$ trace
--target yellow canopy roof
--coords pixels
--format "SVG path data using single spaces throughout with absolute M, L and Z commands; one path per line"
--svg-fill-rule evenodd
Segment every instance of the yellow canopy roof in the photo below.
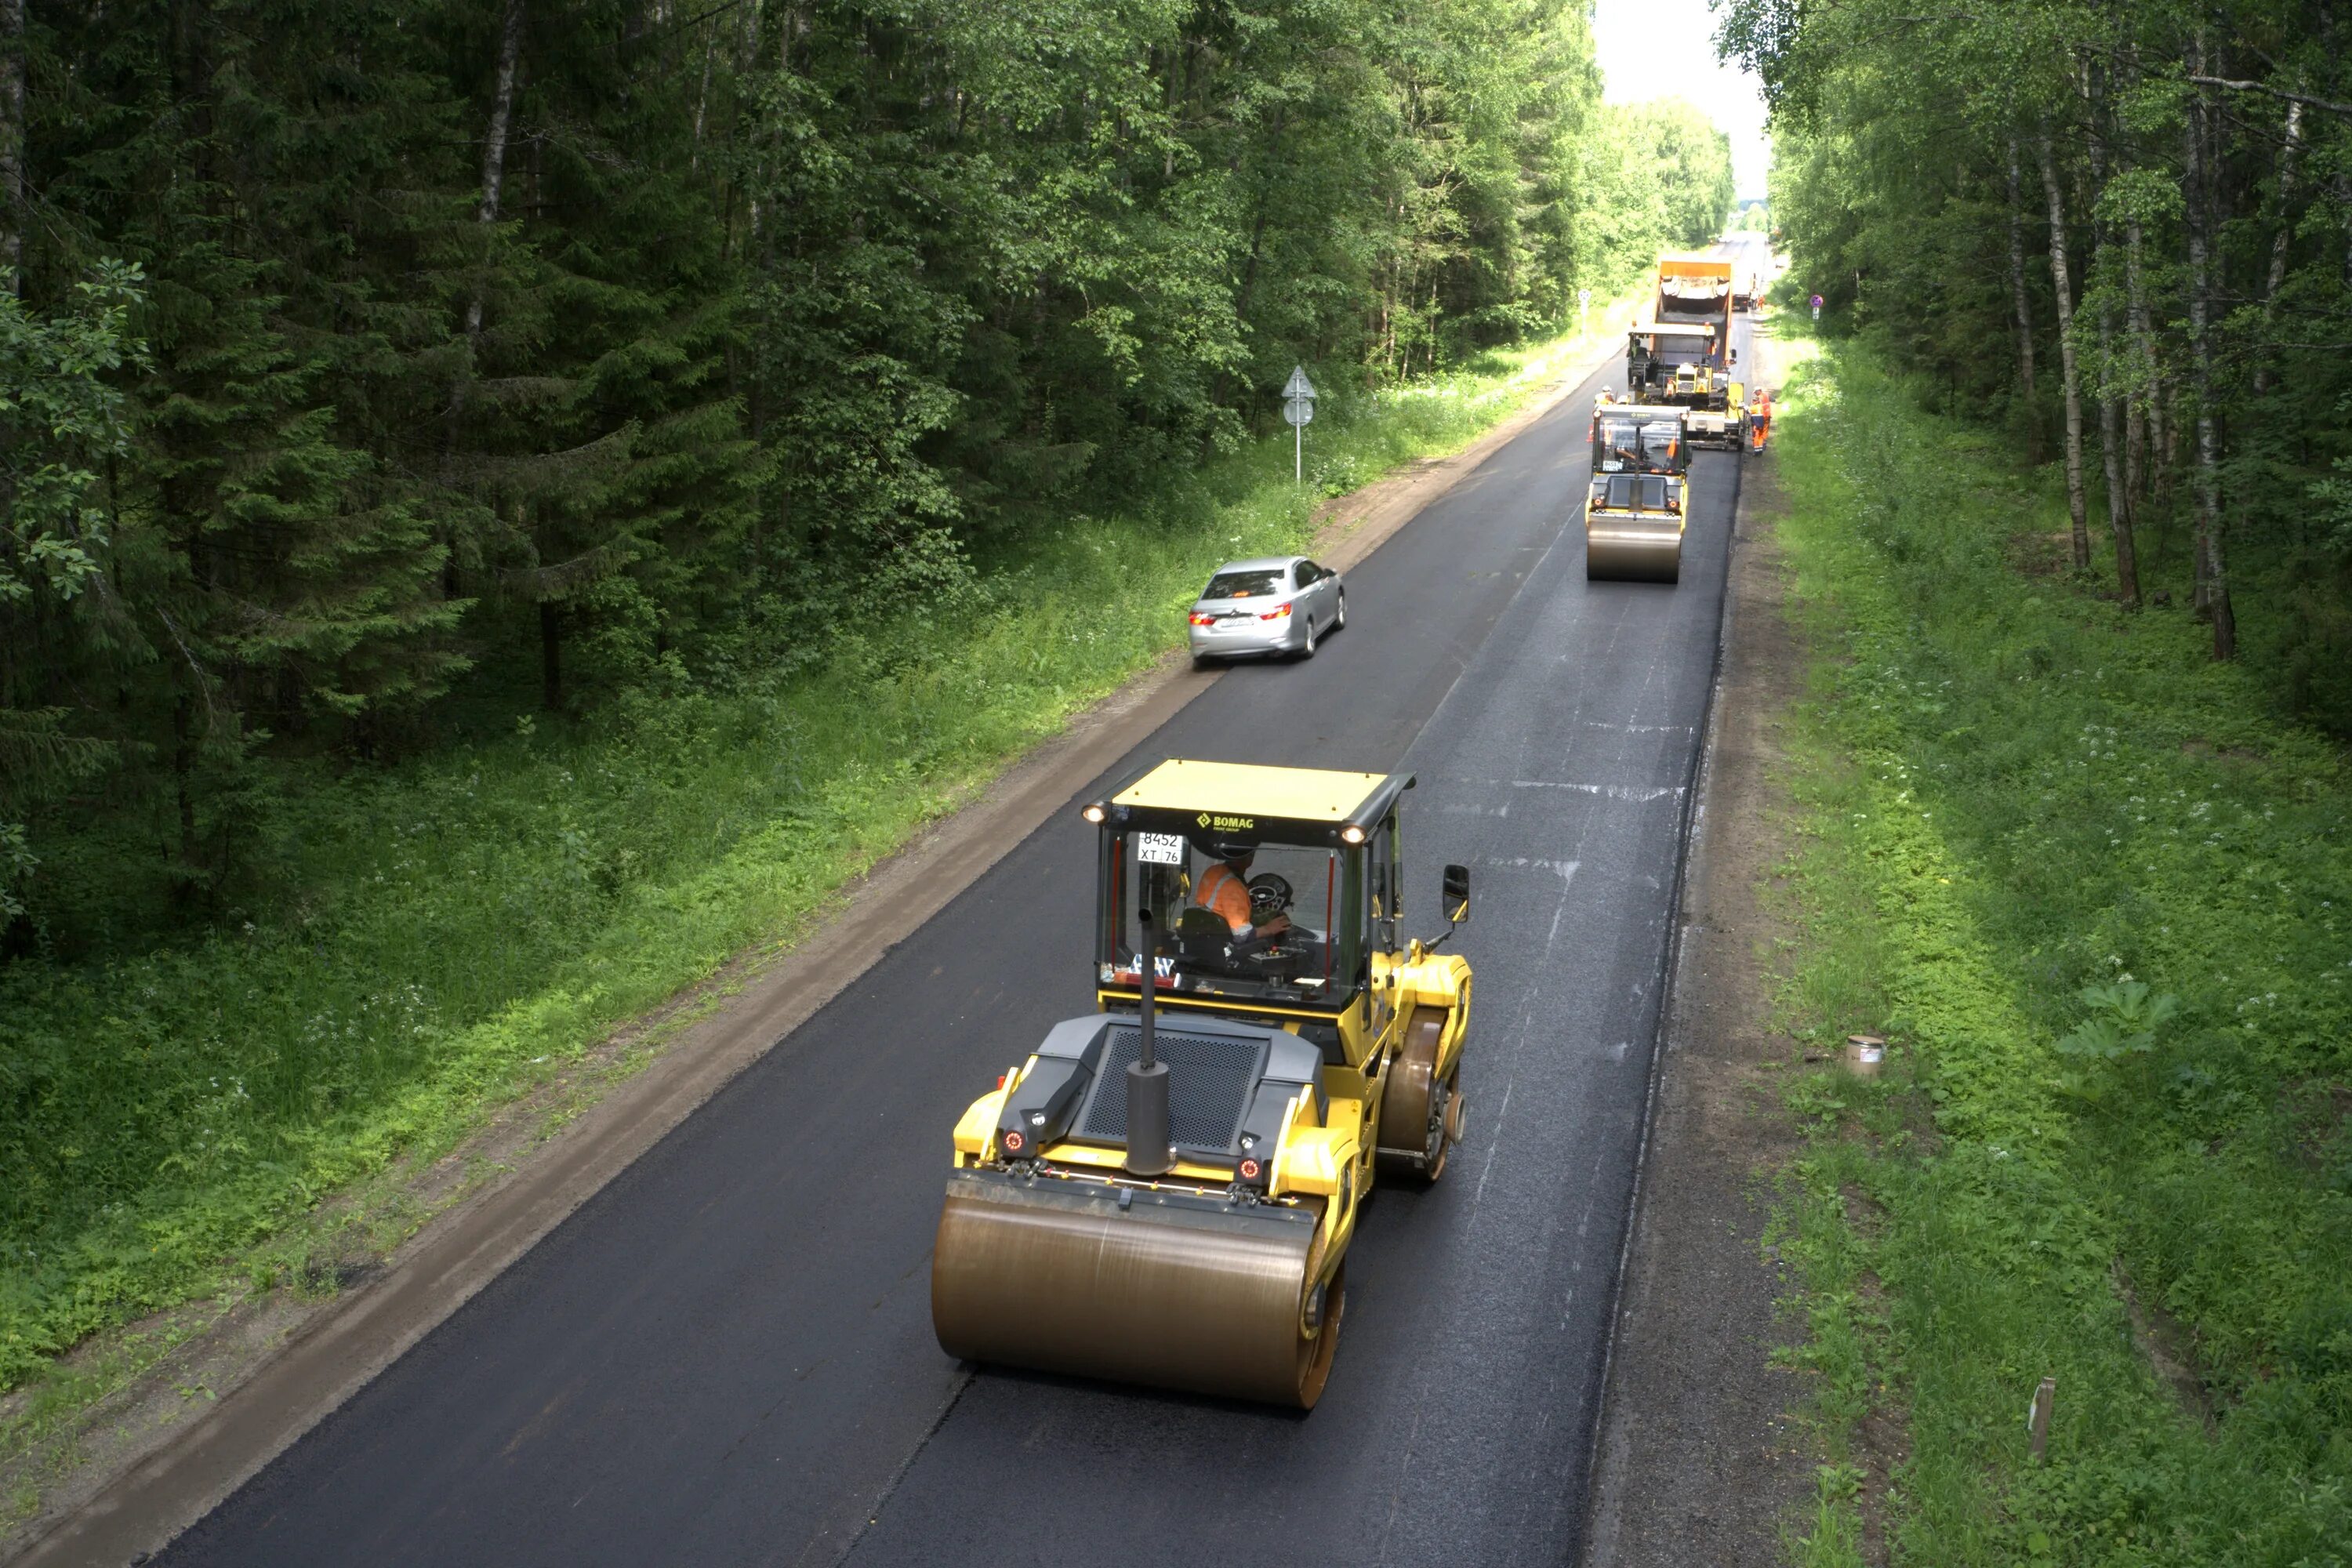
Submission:
M 1648 321 L 1636 324 L 1630 331 L 1638 334 L 1696 336 L 1712 335 L 1715 331 L 1713 324 L 1698 322 L 1670 322 Z
M 1172 759 L 1162 763 L 1114 797 L 1114 804 L 1139 807 L 1206 812 L 1222 816 L 1260 816 L 1296 820 L 1344 821 L 1388 776 L 1381 773 L 1329 771 Z

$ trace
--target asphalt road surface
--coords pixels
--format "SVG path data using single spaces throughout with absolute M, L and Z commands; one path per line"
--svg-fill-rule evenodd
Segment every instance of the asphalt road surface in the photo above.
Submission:
M 929 1259 L 957 1113 L 1061 1018 L 1088 1012 L 1094 837 L 1075 807 L 1112 780 L 1072 780 L 1072 804 L 163 1554 L 169 1564 L 855 1564 L 1551 1563 L 1575 1558 L 1610 1316 L 1639 1146 L 1684 816 L 1714 663 L 1738 458 L 1701 454 L 1679 586 L 1585 583 L 1580 511 L 1594 378 L 1348 574 L 1350 625 L 1309 662 L 1237 666 L 1118 766 L 1117 775 L 1171 755 L 1418 773 L 1404 807 L 1407 928 L 1434 932 L 1441 864 L 1472 866 L 1475 914 L 1457 942 L 1475 967 L 1465 1141 L 1437 1188 L 1378 1192 L 1351 1253 L 1344 1336 L 1322 1405 L 1309 1415 L 960 1364 L 938 1350 L 929 1321 Z

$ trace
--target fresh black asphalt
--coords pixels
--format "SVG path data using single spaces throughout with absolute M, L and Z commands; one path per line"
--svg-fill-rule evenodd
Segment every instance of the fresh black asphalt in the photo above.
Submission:
M 172 1546 L 168 1564 L 851 1564 L 1557 1563 L 1575 1558 L 1606 1337 L 1639 1146 L 1685 812 L 1715 659 L 1738 458 L 1702 454 L 1679 585 L 1586 584 L 1580 518 L 1590 405 L 1614 365 L 1512 440 L 1348 575 L 1350 625 L 1309 662 L 1237 666 L 1118 766 L 1118 774 L 1170 755 L 1418 773 L 1405 802 L 1406 927 L 1434 932 L 1440 865 L 1472 866 L 1475 915 L 1456 942 L 1475 966 L 1465 1141 L 1437 1188 L 1378 1192 L 1351 1255 L 1344 1335 L 1326 1397 L 1309 1415 L 958 1364 L 938 1351 L 929 1323 L 928 1262 L 956 1114 L 1060 1018 L 1089 1011 L 1093 838 L 1075 806 L 1110 780 L 1072 781 L 1072 804 L 594 1197 L 504 1275 Z

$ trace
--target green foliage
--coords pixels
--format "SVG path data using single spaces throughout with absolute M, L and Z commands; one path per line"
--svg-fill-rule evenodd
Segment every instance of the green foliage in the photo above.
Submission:
M 2093 1011 L 2091 1018 L 2055 1042 L 2055 1048 L 2063 1055 L 2109 1062 L 2126 1055 L 2145 1055 L 2155 1047 L 2157 1028 L 2179 1011 L 2178 998 L 2170 994 L 2154 995 L 2145 984 L 2127 977 L 2119 983 L 2087 986 L 2080 993 L 2081 1000 Z
M 2068 377 L 2078 406 L 2086 560 L 2132 601 L 2162 595 L 2193 604 L 2211 626 L 2214 658 L 2247 658 L 2280 710 L 2352 733 L 2352 555 L 2336 523 L 2339 466 L 2352 458 L 2344 411 L 2352 394 L 2352 268 L 2346 225 L 2352 216 L 2352 29 L 2341 7 L 2259 0 L 2210 7 L 2027 0 L 1927 12 L 1890 0 L 1825 5 L 1726 0 L 1723 45 L 1760 73 L 1775 111 L 1771 213 L 1789 238 L 1800 293 L 1820 292 L 1841 324 L 1857 331 L 1940 412 L 1994 424 L 2035 463 L 2064 451 Z M 2056 240 L 2063 239 L 2067 298 L 2058 296 Z M 2071 306 L 2071 342 L 2060 342 L 2062 308 Z
M 142 361 L 145 350 L 128 327 L 144 282 L 136 268 L 108 260 L 75 286 L 70 306 L 46 319 L 28 313 L 12 289 L 0 291 L 0 939 L 26 910 L 24 898 L 39 864 L 20 816 L 45 796 L 106 766 L 113 751 L 103 740 L 73 732 L 60 706 L 37 706 L 56 665 L 73 666 L 106 643 L 117 612 L 107 588 L 112 559 L 110 499 L 102 478 L 129 450 L 121 392 L 107 377 Z
M 1685 99 L 1668 98 L 1606 110 L 1602 158 L 1608 194 L 1592 216 L 1618 227 L 1625 238 L 1615 253 L 1645 256 L 1653 249 L 1708 244 L 1722 231 L 1733 205 L 1734 185 L 1727 135 L 1714 127 L 1702 109 Z M 1612 151 L 1621 160 L 1611 169 L 1606 160 Z
M 2185 614 L 2126 609 L 2015 565 L 2015 537 L 2049 531 L 2064 506 L 2051 477 L 2016 471 L 1998 442 L 1936 424 L 1857 347 L 1816 359 L 1795 383 L 1777 430 L 1792 506 L 1782 530 L 1816 660 L 1791 782 L 1801 806 L 1794 893 L 1812 933 L 1789 998 L 1801 1023 L 1828 1036 L 1877 1027 L 1894 1042 L 1884 1080 L 1808 1087 L 1792 1102 L 1816 1131 L 1783 1220 L 1814 1314 L 1835 1313 L 1846 1280 L 1866 1269 L 1884 1295 L 1846 1310 L 1874 1389 L 1907 1426 L 1910 1450 L 1883 1500 L 1896 1562 L 2343 1564 L 2352 1531 L 2352 1394 L 2344 1325 L 2352 1321 L 2352 995 L 2341 904 L 2352 879 L 2342 758 L 2321 736 L 2269 716 L 2253 672 L 2205 661 Z M 2024 1407 L 2045 1373 L 2059 1388 L 2048 1465 L 2026 1462 Z M 1824 1405 L 1832 1426 L 1852 1415 L 1850 1365 Z M 2142 1346 L 2160 1338 L 2185 1370 L 2168 1374 Z
M 586 721 L 643 687 L 725 689 L 765 667 L 821 661 L 835 626 L 955 611 L 985 570 L 1074 511 L 1098 511 L 1276 426 L 1276 387 L 1303 360 L 1337 405 L 1563 326 L 1580 287 L 1608 298 L 1660 243 L 1702 237 L 1727 205 L 1723 145 L 1689 108 L 1602 111 L 1587 16 L 1565 0 L 1455 0 L 1412 9 L 1280 0 L 1189 5 L 744 4 L 677 15 L 619 0 L 555 9 L 508 0 L 213 0 L 121 16 L 34 0 L 27 30 L 26 167 L 48 216 L 29 233 L 5 352 L 34 397 L 85 387 L 118 447 L 12 471 L 6 589 L 28 570 L 68 585 L 106 581 L 77 608 L 0 609 L 0 747 L 105 767 L 20 816 L 38 863 L 1 952 L 79 961 L 266 908 L 292 891 L 272 867 L 267 803 L 318 764 L 368 765 L 507 728 L 524 706 Z M 142 348 L 93 358 L 75 332 L 99 331 Z
M 30 315 L 12 289 L 0 290 L 0 605 L 19 604 L 34 595 L 37 584 L 61 600 L 72 600 L 107 563 L 108 520 L 98 467 L 127 452 L 121 393 L 107 378 L 144 351 L 128 329 L 131 313 L 141 302 L 142 279 L 136 267 L 100 262 L 93 279 L 77 283 L 70 309 L 46 320 Z

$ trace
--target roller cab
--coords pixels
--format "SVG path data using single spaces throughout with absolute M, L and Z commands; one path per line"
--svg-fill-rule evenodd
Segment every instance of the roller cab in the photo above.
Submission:
M 1682 539 L 1690 500 L 1688 472 L 1693 411 L 1678 405 L 1603 402 L 1595 406 L 1592 427 L 1592 476 L 1585 519 L 1588 580 L 1675 583 L 1678 578 Z
M 1398 807 L 1412 777 L 1169 761 L 1084 810 L 1098 832 L 1094 1014 L 1061 1023 L 966 1111 L 958 1125 L 931 1274 L 934 1326 L 943 1349 L 967 1359 L 1308 1408 L 1328 1376 L 1345 1304 L 1345 1267 L 1359 1209 L 1380 1174 L 1424 1184 L 1440 1177 L 1463 1125 L 1458 1080 L 1471 984 L 1465 961 L 1401 935 L 1402 872 Z M 1467 917 L 1467 870 L 1449 866 L 1442 887 L 1449 923 Z

